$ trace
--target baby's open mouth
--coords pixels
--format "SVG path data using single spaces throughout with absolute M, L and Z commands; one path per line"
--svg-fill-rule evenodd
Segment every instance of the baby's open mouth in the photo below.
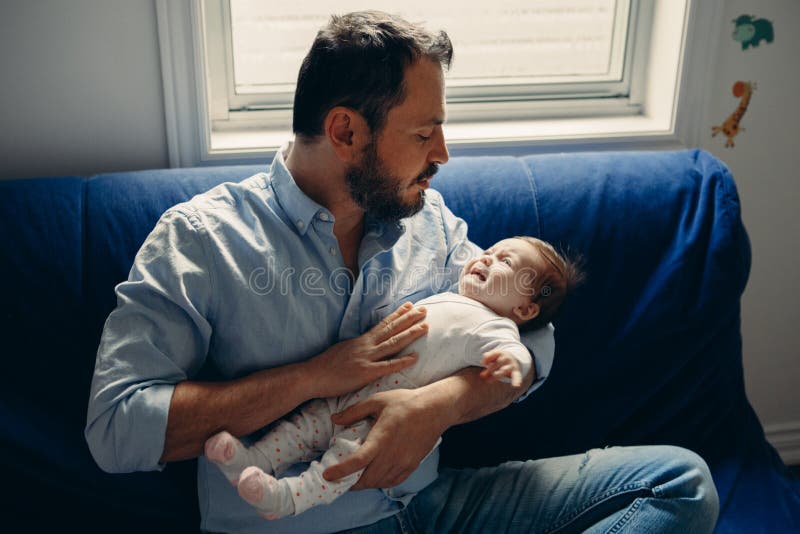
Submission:
M 486 275 L 482 272 L 480 270 L 474 269 L 468 274 L 477 276 L 480 280 L 485 282 L 486 280 Z

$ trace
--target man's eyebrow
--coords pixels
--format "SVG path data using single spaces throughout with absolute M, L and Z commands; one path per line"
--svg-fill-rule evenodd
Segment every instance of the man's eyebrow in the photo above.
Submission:
M 446 117 L 436 116 L 423 123 L 424 126 L 436 126 L 444 124 L 446 120 Z

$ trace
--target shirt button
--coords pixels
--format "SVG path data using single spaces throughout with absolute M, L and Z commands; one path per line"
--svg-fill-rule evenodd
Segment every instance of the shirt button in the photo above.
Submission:
M 323 221 L 328 221 L 329 219 L 329 217 L 327 213 L 323 212 L 321 212 L 319 216 L 319 218 Z
M 332 255 L 336 255 L 336 249 L 334 247 L 330 247 L 329 250 L 330 254 Z
M 305 225 L 304 226 L 304 222 L 302 220 L 298 220 L 296 223 L 297 228 L 301 230 L 303 230 Z

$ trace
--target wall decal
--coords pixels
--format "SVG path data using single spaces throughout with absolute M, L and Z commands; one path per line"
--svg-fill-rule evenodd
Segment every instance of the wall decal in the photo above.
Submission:
M 733 21 L 735 26 L 733 33 L 733 39 L 741 43 L 742 49 L 745 50 L 750 46 L 757 47 L 762 40 L 766 40 L 768 44 L 774 41 L 774 31 L 772 22 L 766 19 L 759 19 L 752 15 L 742 15 Z
M 748 107 L 752 93 L 756 87 L 755 82 L 749 82 L 737 81 L 733 86 L 732 90 L 734 97 L 740 98 L 740 102 L 736 109 L 721 126 L 712 126 L 712 138 L 721 132 L 727 137 L 725 147 L 734 147 L 734 143 L 733 139 L 739 132 L 744 130 L 739 124 L 744 114 Z

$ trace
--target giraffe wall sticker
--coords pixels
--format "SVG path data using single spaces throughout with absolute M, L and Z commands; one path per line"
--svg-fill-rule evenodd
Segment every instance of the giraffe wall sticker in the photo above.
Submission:
M 745 129 L 740 126 L 741 120 L 749 105 L 752 94 L 756 87 L 755 82 L 749 82 L 737 81 L 733 86 L 732 90 L 734 97 L 739 98 L 739 103 L 736 109 L 725 121 L 722 125 L 716 126 L 712 126 L 712 138 L 721 132 L 727 137 L 725 147 L 735 147 L 733 137 Z

